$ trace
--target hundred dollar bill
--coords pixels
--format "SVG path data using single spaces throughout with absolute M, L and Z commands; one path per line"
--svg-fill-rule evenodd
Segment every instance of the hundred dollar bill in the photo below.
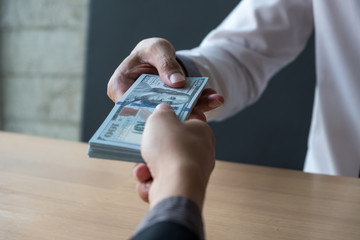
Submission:
M 164 84 L 158 75 L 142 74 L 123 96 L 120 100 L 114 107 L 100 127 L 89 141 L 89 148 L 88 155 L 91 157 L 103 158 L 128 161 L 141 162 L 140 146 L 142 133 L 143 132 L 146 120 L 158 104 L 163 103 L 169 103 L 173 108 L 178 118 L 183 121 L 187 119 L 203 89 L 208 79 L 205 77 L 194 77 L 188 78 L 184 88 L 177 89 L 171 88 Z

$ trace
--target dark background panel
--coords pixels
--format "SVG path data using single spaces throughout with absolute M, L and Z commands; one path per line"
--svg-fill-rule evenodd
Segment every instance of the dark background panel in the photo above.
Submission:
M 239 1 L 235 0 L 220 1 L 222 0 L 175 1 L 157 0 L 152 1 L 140 0 L 127 1 L 109 0 L 92 0 L 90 6 L 84 101 L 82 140 L 87 141 L 101 124 L 113 105 L 106 95 L 107 82 L 115 69 L 141 39 L 152 37 L 162 37 L 167 39 L 178 49 L 187 49 L 197 46 L 208 32 L 220 23 Z M 217 158 L 232 161 L 296 169 L 302 169 L 306 148 L 306 143 L 310 121 L 314 87 L 314 68 L 313 39 L 311 39 L 307 48 L 298 59 L 274 77 L 263 95 L 258 102 L 226 121 L 211 124 L 217 139 Z

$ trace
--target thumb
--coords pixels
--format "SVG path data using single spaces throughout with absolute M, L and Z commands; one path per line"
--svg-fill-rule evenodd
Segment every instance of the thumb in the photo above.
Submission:
M 153 114 L 160 115 L 160 114 L 172 116 L 176 117 L 176 115 L 174 109 L 171 107 L 172 106 L 166 103 L 159 103 L 161 104 L 157 105 L 153 113 Z
M 147 125 L 151 125 L 154 127 L 163 127 L 166 125 L 172 124 L 173 123 L 179 121 L 173 109 L 170 105 L 165 103 L 158 104 L 154 111 L 149 117 L 147 120 Z M 157 126 L 160 125 L 162 126 Z
M 147 119 L 142 137 L 141 146 L 141 153 L 143 158 L 146 163 L 150 163 L 147 161 L 154 161 L 159 155 L 158 151 L 162 150 L 160 146 L 154 149 L 155 144 L 159 144 L 164 138 L 168 136 L 168 130 L 174 129 L 174 125 L 175 126 L 181 122 L 176 116 L 175 112 L 169 104 L 162 103 L 157 106 L 151 115 Z M 151 173 L 154 174 L 154 172 Z
M 166 85 L 176 88 L 182 87 L 184 86 L 186 82 L 185 75 L 180 65 L 177 61 L 175 57 L 173 58 L 169 59 L 163 59 L 156 63 L 157 65 L 156 67 L 158 71 L 160 77 Z
M 151 50 L 147 53 L 152 55 L 149 59 L 151 63 L 157 70 L 160 77 L 164 82 L 166 84 L 171 87 L 183 87 L 186 82 L 184 70 L 176 59 L 176 54 L 175 49 L 170 42 L 164 39 L 155 38 L 150 41 L 151 45 Z

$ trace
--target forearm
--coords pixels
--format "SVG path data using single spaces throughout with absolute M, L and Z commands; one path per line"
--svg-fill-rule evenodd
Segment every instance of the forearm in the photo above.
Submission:
M 303 49 L 312 31 L 313 24 L 312 13 L 312 4 L 310 0 L 299 1 L 295 0 L 284 1 L 280 0 L 254 1 L 243 0 L 221 25 L 209 34 L 204 40 L 199 47 L 188 51 L 180 51 L 176 53 L 180 59 L 184 56 L 192 60 L 203 76 L 209 77 L 209 86 L 225 97 L 225 102 L 224 106 L 206 116 L 211 120 L 215 118 L 218 120 L 228 117 L 257 100 L 265 88 L 269 79 L 284 66 L 294 59 Z

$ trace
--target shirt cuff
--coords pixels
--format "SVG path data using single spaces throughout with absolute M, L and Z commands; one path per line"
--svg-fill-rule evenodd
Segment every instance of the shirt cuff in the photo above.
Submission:
M 188 77 L 201 77 L 202 75 L 198 69 L 196 65 L 193 61 L 193 60 L 188 57 L 184 55 L 176 53 L 176 59 L 180 65 L 181 65 L 185 72 L 187 78 Z
M 200 209 L 194 202 L 187 198 L 178 196 L 176 197 L 170 197 L 163 200 L 154 206 L 146 215 L 141 222 L 136 231 L 135 235 L 144 230 L 157 223 L 166 221 L 176 223 L 184 226 L 199 236 L 200 240 L 204 240 L 204 230 L 202 218 Z

